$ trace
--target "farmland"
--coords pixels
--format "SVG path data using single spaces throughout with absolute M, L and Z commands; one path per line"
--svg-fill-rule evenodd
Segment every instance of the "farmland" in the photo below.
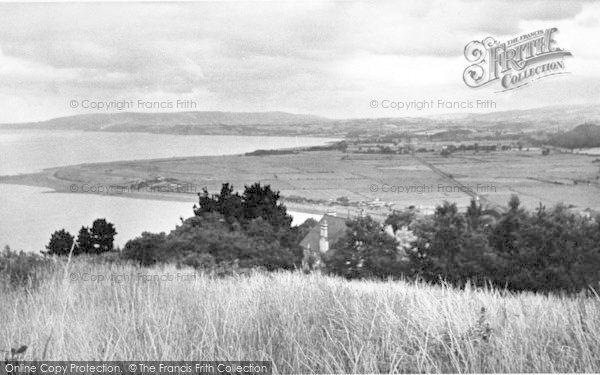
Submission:
M 456 202 L 464 208 L 473 196 L 479 196 L 484 203 L 505 205 L 511 194 L 518 194 L 525 207 L 534 208 L 541 204 L 549 206 L 562 202 L 578 210 L 588 208 L 600 210 L 600 164 L 597 157 L 579 154 L 554 152 L 542 157 L 539 149 L 533 148 L 528 150 L 501 152 L 456 152 L 446 157 L 437 153 L 397 154 L 360 154 L 335 151 L 301 151 L 271 155 L 253 156 L 244 155 L 209 157 L 198 157 L 87 164 L 49 169 L 37 174 L 2 177 L 0 182 L 50 187 L 61 192 L 93 192 L 91 188 L 104 189 L 103 193 L 159 199 L 195 200 L 195 194 L 204 187 L 215 193 L 224 182 L 231 182 L 237 189 L 258 181 L 280 190 L 288 206 L 301 211 L 322 213 L 324 205 L 335 204 L 342 213 L 349 209 L 352 214 L 360 207 L 366 207 L 373 215 L 384 215 L 391 209 L 400 209 L 412 205 L 428 210 L 445 200 Z M 339 204 L 340 197 L 346 197 L 351 204 Z M 112 186 L 122 187 L 119 191 L 107 189 Z M 78 191 L 71 189 L 74 184 Z

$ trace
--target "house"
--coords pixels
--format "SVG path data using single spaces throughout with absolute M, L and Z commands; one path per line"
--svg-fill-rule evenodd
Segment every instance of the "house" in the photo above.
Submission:
M 320 270 L 324 267 L 323 258 L 327 253 L 331 251 L 331 247 L 346 234 L 347 230 L 346 222 L 349 218 L 338 217 L 334 211 L 328 211 L 321 219 L 317 225 L 313 227 L 300 243 L 303 250 L 303 256 L 302 267 L 304 271 Z M 412 231 L 405 226 L 395 231 L 389 225 L 384 228 L 385 233 L 398 240 L 397 257 L 399 261 L 407 260 L 408 256 L 407 252 L 412 248 L 412 244 L 417 238 Z M 366 217 L 366 213 L 363 209 L 360 214 L 361 217 Z
M 303 260 L 302 262 L 304 270 L 319 269 L 323 267 L 322 256 L 329 251 L 332 245 L 345 235 L 347 227 L 346 224 L 346 218 L 338 217 L 334 211 L 328 210 L 328 212 L 324 215 L 316 226 L 312 228 L 300 243 L 303 250 Z

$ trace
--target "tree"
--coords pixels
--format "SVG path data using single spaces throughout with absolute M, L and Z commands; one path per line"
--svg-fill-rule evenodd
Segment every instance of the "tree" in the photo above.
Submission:
M 241 196 L 237 192 L 233 194 L 233 186 L 228 183 L 224 183 L 219 194 L 209 195 L 208 191 L 204 188 L 202 193 L 199 193 L 199 206 L 194 206 L 194 212 L 198 217 L 204 213 L 215 212 L 220 213 L 231 224 L 233 221 L 244 222 L 244 213 Z
M 520 234 L 520 228 L 522 223 L 526 218 L 526 213 L 520 206 L 520 201 L 517 195 L 512 194 L 508 204 L 509 208 L 508 212 L 502 215 L 499 221 L 493 229 L 490 240 L 493 247 L 503 255 L 510 257 L 518 251 L 518 245 Z
M 392 214 L 387 217 L 384 223 L 384 226 L 391 225 L 394 232 L 404 227 L 409 227 L 416 218 L 416 214 L 414 210 L 410 210 L 398 211 L 394 210 Z
M 240 195 L 236 192 L 234 195 L 233 191 L 233 187 L 228 183 L 223 183 L 221 191 L 218 197 L 218 210 L 226 219 L 231 220 L 231 218 L 235 218 L 239 222 L 243 215 L 242 199 Z
M 277 230 L 282 227 L 288 229 L 291 227 L 292 218 L 288 215 L 285 206 L 279 203 L 280 196 L 279 192 L 273 191 L 269 185 L 263 186 L 258 183 L 245 187 L 243 194 L 233 193 L 233 186 L 227 183 L 223 184 L 219 194 L 210 195 L 205 188 L 199 195 L 199 206 L 194 206 L 194 212 L 196 216 L 200 216 L 205 213 L 218 212 L 231 224 L 236 221 L 245 227 L 250 221 L 260 217 L 267 221 Z
M 271 271 L 278 268 L 287 269 L 291 269 L 295 266 L 300 266 L 302 259 L 302 249 L 297 244 L 300 240 L 298 236 L 299 231 L 297 227 L 287 231 L 280 228 L 277 232 L 271 224 L 261 217 L 249 221 L 246 233 L 251 238 L 251 243 L 255 246 L 257 257 L 261 261 L 260 265 Z
M 97 254 L 114 250 L 113 249 L 114 237 L 117 233 L 115 229 L 113 224 L 106 221 L 103 217 L 102 219 L 96 219 L 93 223 L 92 227 L 90 231 L 95 250 Z
M 95 252 L 92 236 L 88 227 L 82 226 L 78 234 L 76 244 L 76 249 L 78 254 L 91 253 Z
M 247 221 L 261 217 L 267 221 L 275 228 L 285 227 L 288 228 L 291 226 L 292 218 L 287 213 L 285 206 L 279 203 L 280 195 L 278 191 L 276 192 L 271 189 L 270 185 L 262 186 L 258 182 L 250 186 L 246 186 L 242 197 L 242 201 L 244 212 L 244 218 Z
M 333 273 L 349 279 L 371 277 L 377 278 L 396 277 L 401 276 L 402 265 L 398 258 L 398 244 L 396 240 L 383 231 L 383 227 L 369 216 L 347 221 L 348 228 L 345 236 L 332 245 L 331 249 L 323 258 L 327 270 Z
M 433 281 L 440 278 L 453 282 L 458 279 L 456 273 L 457 263 L 457 259 L 462 249 L 462 238 L 466 229 L 466 222 L 463 216 L 459 214 L 455 203 L 451 203 L 444 201 L 442 205 L 437 207 L 432 220 L 421 222 L 415 229 L 415 233 L 419 239 L 416 242 L 416 252 L 410 255 L 416 267 L 416 271 L 424 278 Z
M 478 229 L 480 222 L 480 218 L 483 212 L 481 204 L 478 204 L 475 199 L 471 199 L 470 205 L 467 209 L 465 216 L 466 216 L 467 223 L 471 229 Z
M 312 218 L 307 218 L 303 223 L 298 226 L 297 227 L 297 242 L 300 242 L 311 230 L 313 228 L 318 225 L 318 221 Z
M 574 293 L 593 287 L 597 287 L 600 277 L 598 270 L 600 266 L 600 244 L 598 232 L 599 226 L 594 220 L 569 212 L 565 206 L 558 205 L 549 210 L 541 205 L 532 213 L 520 209 L 515 198 L 510 204 L 511 208 L 502 218 L 492 234 L 494 249 L 500 260 L 497 267 L 496 279 L 498 284 L 502 283 L 512 290 L 528 290 L 542 292 L 564 291 Z
M 62 230 L 56 231 L 52 234 L 49 242 L 46 246 L 47 251 L 42 253 L 50 255 L 56 255 L 60 256 L 69 255 L 74 243 L 74 237 L 68 232 L 64 229 L 60 229 Z

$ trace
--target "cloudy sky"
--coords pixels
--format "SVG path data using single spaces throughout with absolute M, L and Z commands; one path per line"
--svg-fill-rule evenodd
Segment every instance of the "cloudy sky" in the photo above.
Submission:
M 247 111 L 282 111 L 317 114 L 336 118 L 397 116 L 430 114 L 370 108 L 370 100 L 448 100 L 459 101 L 488 99 L 496 101 L 498 111 L 561 104 L 600 103 L 600 3 L 581 1 L 480 1 L 417 0 L 411 1 L 344 1 L 158 3 L 0 4 L 0 122 L 41 120 L 64 115 L 98 112 L 90 109 L 70 108 L 71 100 L 109 101 L 113 100 L 156 101 L 194 100 L 198 110 Z M 560 31 L 556 38 L 559 46 L 571 51 L 574 56 L 566 61 L 569 74 L 537 81 L 525 88 L 499 93 L 498 86 L 471 90 L 462 82 L 462 73 L 468 64 L 463 55 L 465 44 L 489 36 L 505 41 L 521 34 L 556 26 Z

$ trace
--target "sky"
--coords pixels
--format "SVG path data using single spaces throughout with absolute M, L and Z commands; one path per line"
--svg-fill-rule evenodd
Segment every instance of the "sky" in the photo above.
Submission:
M 497 111 L 567 104 L 600 104 L 600 1 L 531 1 L 417 0 L 411 1 L 318 1 L 159 3 L 46 3 L 0 4 L 0 123 L 35 121 L 76 114 L 118 112 L 118 109 L 90 108 L 110 101 L 134 101 L 133 110 L 141 112 L 179 110 L 175 108 L 148 108 L 139 102 L 194 102 L 194 110 L 227 111 L 279 111 L 320 115 L 335 118 L 415 116 L 465 112 L 462 108 L 413 110 L 382 108 L 383 101 L 398 102 L 437 100 L 459 102 L 492 100 Z M 499 85 L 475 89 L 465 86 L 461 75 L 469 63 L 463 55 L 466 43 L 491 36 L 503 42 L 536 29 L 559 28 L 556 38 L 558 45 L 574 54 L 565 63 L 570 74 L 543 79 L 516 90 L 498 93 Z M 370 105 L 373 100 L 380 104 L 375 109 Z M 491 111 L 485 108 L 467 111 Z

